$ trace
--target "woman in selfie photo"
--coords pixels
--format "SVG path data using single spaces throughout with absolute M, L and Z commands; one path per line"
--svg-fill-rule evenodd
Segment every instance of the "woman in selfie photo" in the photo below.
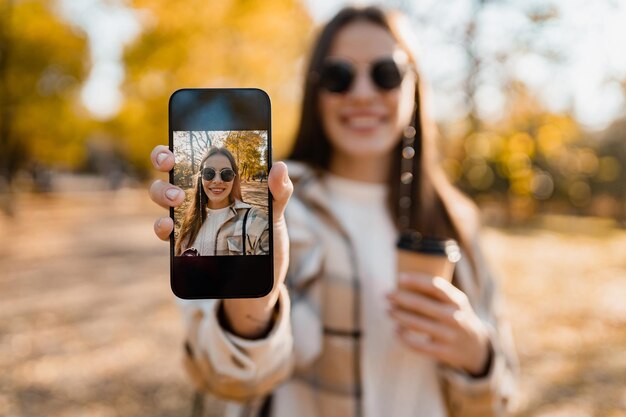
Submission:
M 211 147 L 200 162 L 191 200 L 182 219 L 179 235 L 176 240 L 175 251 L 176 256 L 252 255 L 261 255 L 269 253 L 269 226 L 267 215 L 259 209 L 244 202 L 242 197 L 240 180 L 236 161 L 230 152 L 225 148 Z
M 291 417 L 382 417 L 505 416 L 512 410 L 515 390 L 516 358 L 509 326 L 503 314 L 500 292 L 485 262 L 480 245 L 479 213 L 475 205 L 452 186 L 438 164 L 436 150 L 437 133 L 424 108 L 424 84 L 418 69 L 414 37 L 402 15 L 374 7 L 358 8 L 345 8 L 323 27 L 311 52 L 306 78 L 300 124 L 289 163 L 274 163 L 268 181 L 274 200 L 275 287 L 269 295 L 256 299 L 205 300 L 185 304 L 185 367 L 200 392 L 207 393 L 207 408 L 222 406 L 217 415 Z M 455 239 L 462 253 L 450 280 L 417 271 L 399 274 L 396 242 L 404 230 L 415 230 L 428 237 Z M 173 155 L 163 145 L 153 149 L 152 158 L 156 169 L 167 172 L 173 165 Z M 165 207 L 181 204 L 162 197 L 173 185 L 158 181 L 152 184 L 152 199 Z M 171 219 L 163 217 L 154 231 L 163 240 L 171 233 Z

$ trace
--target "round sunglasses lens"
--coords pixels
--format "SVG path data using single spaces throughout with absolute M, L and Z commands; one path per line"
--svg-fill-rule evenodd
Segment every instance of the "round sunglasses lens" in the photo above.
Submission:
M 214 169 L 210 168 L 204 168 L 202 171 L 202 178 L 207 181 L 210 181 L 214 179 L 216 174 L 216 172 Z
M 231 169 L 223 169 L 220 173 L 220 175 L 223 181 L 225 182 L 229 182 L 233 180 L 235 175 L 234 171 Z
M 350 64 L 346 63 L 335 62 L 333 63 L 329 63 L 325 65 L 321 72 L 320 81 L 320 86 L 330 92 L 337 93 L 342 93 L 348 90 L 352 82 L 354 70 Z
M 372 66 L 371 74 L 372 78 L 376 85 L 382 89 L 389 90 L 396 88 L 402 83 L 402 75 L 398 66 L 393 60 L 385 60 L 380 62 L 379 62 Z

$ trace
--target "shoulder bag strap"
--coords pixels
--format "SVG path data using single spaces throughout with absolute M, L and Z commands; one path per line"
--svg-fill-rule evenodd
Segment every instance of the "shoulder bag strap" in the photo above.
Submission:
M 246 226 L 248 215 L 250 211 L 250 208 L 248 208 L 244 216 L 242 230 L 242 236 L 243 254 L 245 257 L 246 253 L 246 242 L 247 238 L 246 231 Z

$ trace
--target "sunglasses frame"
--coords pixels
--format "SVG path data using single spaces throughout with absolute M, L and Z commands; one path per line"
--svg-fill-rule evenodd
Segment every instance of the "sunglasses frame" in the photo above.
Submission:
M 368 63 L 359 65 L 349 59 L 341 58 L 327 58 L 322 65 L 320 72 L 315 75 L 316 81 L 321 89 L 332 94 L 345 94 L 349 92 L 353 85 L 360 66 L 366 66 L 370 82 L 378 89 L 382 91 L 391 91 L 400 87 L 407 74 L 411 71 L 412 67 L 411 63 L 400 63 L 392 56 L 381 58 Z M 324 83 L 325 71 L 333 64 L 347 68 L 350 73 L 350 79 L 344 87 L 338 90 L 331 89 Z M 398 82 L 392 86 L 383 85 L 377 78 L 375 72 L 378 66 L 386 64 L 390 62 L 394 64 L 399 76 Z
M 234 180 L 237 175 L 235 171 L 231 168 L 222 168 L 219 172 L 220 179 L 224 182 L 230 182 L 234 181 Z M 218 173 L 218 171 L 211 167 L 205 167 L 200 171 L 200 175 L 203 180 L 208 181 L 214 181 Z M 232 172 L 233 174 L 232 179 L 226 181 L 222 175 L 222 172 L 227 170 Z M 213 177 L 210 179 L 205 178 L 205 170 L 212 170 L 213 172 Z

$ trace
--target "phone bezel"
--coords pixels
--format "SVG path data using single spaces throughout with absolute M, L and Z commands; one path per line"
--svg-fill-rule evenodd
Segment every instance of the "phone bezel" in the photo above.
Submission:
M 170 237 L 170 283 L 173 293 L 179 298 L 188 299 L 256 298 L 266 295 L 271 291 L 274 282 L 272 209 L 272 197 L 268 187 L 269 250 L 269 255 L 180 257 L 174 255 L 175 240 L 173 231 Z M 259 88 L 186 88 L 175 91 L 170 97 L 168 105 L 169 139 L 169 148 L 173 153 L 173 131 L 267 130 L 268 158 L 267 162 L 268 172 L 272 165 L 272 155 L 271 102 L 268 94 Z M 209 117 L 205 114 L 197 114 L 207 110 L 209 103 L 218 103 L 217 110 L 220 102 L 245 106 L 246 111 L 252 111 L 247 117 Z M 192 103 L 201 103 L 205 106 L 204 110 L 200 110 Z M 170 183 L 174 182 L 174 169 L 169 172 Z M 170 217 L 174 220 L 174 209 L 170 207 Z

